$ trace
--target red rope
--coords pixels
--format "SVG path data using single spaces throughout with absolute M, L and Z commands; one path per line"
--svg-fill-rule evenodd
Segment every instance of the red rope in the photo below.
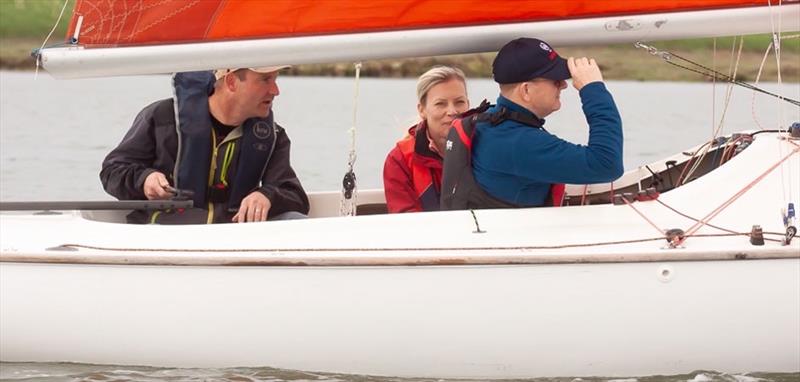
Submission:
M 742 135 L 733 140 L 726 145 L 723 149 L 719 164 L 720 165 L 728 161 L 732 158 L 734 152 L 737 147 L 737 143 L 740 144 L 746 141 L 752 142 L 752 136 L 746 135 Z M 726 154 L 728 157 L 726 160 Z
M 579 205 L 583 206 L 585 204 L 586 196 L 587 196 L 588 184 L 584 186 L 581 200 L 581 204 Z
M 779 161 L 773 165 L 742 189 L 718 207 L 711 212 L 705 217 L 701 219 L 686 231 L 686 236 L 678 241 L 675 245 L 680 245 L 688 236 L 692 235 L 704 225 L 719 214 L 719 213 L 730 205 L 741 196 L 763 179 L 776 168 L 779 166 L 791 156 L 800 151 L 800 146 L 789 141 L 797 147 Z
M 710 143 L 711 142 L 707 142 L 702 145 L 692 154 L 691 158 L 687 161 L 680 174 L 675 184 L 677 186 L 675 187 L 680 186 L 683 182 L 682 183 L 682 179 L 686 172 L 691 166 L 694 159 L 696 159 L 697 155 L 704 147 Z
M 641 212 L 629 201 L 623 196 L 621 196 L 622 200 L 629 206 L 646 221 L 663 235 L 666 235 L 666 231 L 661 229 Z
M 609 203 L 613 204 L 614 202 L 614 189 L 613 182 L 614 181 L 610 182 L 610 196 Z

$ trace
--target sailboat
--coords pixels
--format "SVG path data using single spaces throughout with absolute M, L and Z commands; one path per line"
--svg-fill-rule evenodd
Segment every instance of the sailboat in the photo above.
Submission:
M 129 209 L 176 207 L 181 202 L 7 203 L 0 217 L 0 360 L 8 362 L 69 362 L 180 367 L 265 366 L 300 370 L 394 376 L 489 378 L 679 374 L 694 370 L 800 372 L 800 240 L 792 237 L 794 207 L 800 199 L 800 130 L 747 130 L 630 170 L 611 184 L 569 185 L 564 207 L 386 214 L 382 190 L 357 190 L 356 216 L 341 216 L 341 192 L 312 193 L 310 219 L 246 224 L 166 226 L 124 224 Z M 39 51 L 39 63 L 55 78 L 165 73 L 219 68 L 348 61 L 492 51 L 517 36 L 539 37 L 557 46 L 659 40 L 800 30 L 800 3 L 743 0 L 611 2 L 576 1 L 500 2 L 488 6 L 482 1 L 290 2 L 202 1 L 152 2 L 77 0 L 65 45 Z M 397 235 L 414 226 L 414 235 Z

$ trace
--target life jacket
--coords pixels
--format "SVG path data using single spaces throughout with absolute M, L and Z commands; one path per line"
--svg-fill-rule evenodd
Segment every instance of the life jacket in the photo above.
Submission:
M 219 183 L 211 181 L 219 178 L 219 172 L 223 171 L 227 172 L 227 168 L 216 168 L 215 173 L 211 173 L 211 165 L 215 158 L 215 143 L 212 137 L 213 128 L 210 118 L 208 98 L 214 89 L 215 75 L 209 71 L 176 73 L 173 77 L 175 123 L 178 136 L 178 150 L 173 176 L 176 189 L 193 191 L 194 207 L 206 209 L 210 207 L 206 203 L 211 194 L 224 194 L 227 198 L 227 208 L 229 212 L 237 210 L 243 198 L 258 187 L 275 147 L 278 130 L 271 112 L 267 118 L 250 118 L 242 124 L 242 135 L 239 139 L 239 150 L 235 178 L 230 182 Z M 229 159 L 222 163 L 231 163 Z
M 402 140 L 397 144 L 408 168 L 411 170 L 412 179 L 417 197 L 421 205 L 423 211 L 436 211 L 440 210 L 441 182 L 441 166 L 439 161 L 434 158 L 422 156 L 419 152 L 430 151 L 428 147 L 429 141 L 427 137 L 427 129 L 423 122 L 415 127 L 409 132 L 414 134 Z
M 543 129 L 543 121 L 533 116 L 509 110 L 501 106 L 494 114 L 486 112 L 491 106 L 485 99 L 480 106 L 463 114 L 461 118 L 454 121 L 446 142 L 446 153 L 443 168 L 441 210 L 512 208 L 528 207 L 504 201 L 490 195 L 480 187 L 474 178 L 472 163 L 472 145 L 476 124 L 480 122 L 489 122 L 493 127 L 508 119 L 534 128 Z M 561 206 L 565 192 L 565 184 L 552 184 L 548 196 L 552 206 Z

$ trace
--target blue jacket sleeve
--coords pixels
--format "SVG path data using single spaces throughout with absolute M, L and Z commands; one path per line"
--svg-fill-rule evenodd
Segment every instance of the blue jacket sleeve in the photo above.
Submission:
M 526 129 L 524 138 L 516 141 L 512 153 L 514 164 L 513 171 L 515 175 L 547 183 L 561 183 L 584 184 L 609 182 L 620 177 L 624 172 L 622 155 L 623 149 L 623 139 L 621 118 L 611 95 L 601 81 L 585 85 L 580 92 L 583 110 L 590 129 L 588 145 L 584 146 L 571 143 L 539 129 Z

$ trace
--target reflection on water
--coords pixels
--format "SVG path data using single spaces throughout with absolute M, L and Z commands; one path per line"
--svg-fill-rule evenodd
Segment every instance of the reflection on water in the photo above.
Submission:
M 171 96 L 169 76 L 147 76 L 55 81 L 44 73 L 34 82 L 32 73 L 0 71 L 0 200 L 87 200 L 110 199 L 101 188 L 98 175 L 102 159 L 121 139 L 138 112 L 153 101 Z M 651 83 L 618 81 L 608 83 L 622 114 L 625 133 L 625 164 L 628 169 L 655 161 L 707 140 L 722 115 L 725 86 L 700 83 Z M 281 93 L 275 102 L 276 121 L 285 127 L 292 141 L 292 162 L 307 190 L 340 190 L 346 166 L 350 140 L 347 132 L 353 122 L 353 80 L 346 78 L 309 78 L 285 77 L 280 79 Z M 385 156 L 416 118 L 415 79 L 361 79 L 358 111 L 356 148 L 358 155 L 355 168 L 361 189 L 382 187 L 382 170 Z M 800 109 L 759 94 L 754 103 L 751 92 L 736 87 L 725 117 L 724 133 L 757 128 L 754 118 L 765 128 L 776 128 L 781 114 L 785 126 L 800 119 Z M 575 89 L 569 88 L 562 94 L 562 109 L 549 118 L 545 126 L 550 132 L 577 143 L 585 143 L 587 136 L 586 124 Z M 468 89 L 473 106 L 485 98 L 494 101 L 498 86 L 489 79 L 469 80 Z M 779 87 L 775 84 L 761 84 L 768 90 L 800 99 L 800 87 L 795 83 Z
M 236 382 L 280 382 L 284 381 L 299 382 L 477 382 L 486 380 L 462 379 L 400 378 L 326 373 L 316 373 L 268 368 L 187 369 L 171 369 L 140 367 L 94 365 L 63 363 L 0 363 L 0 380 L 17 381 L 75 382 L 80 381 L 117 381 L 146 382 L 164 381 L 183 382 L 205 381 Z M 507 379 L 502 382 L 526 381 L 535 382 L 758 382 L 797 382 L 800 378 L 800 373 L 762 373 L 728 374 L 711 371 L 696 371 L 686 374 L 666 376 L 630 377 L 569 377 L 522 379 Z

